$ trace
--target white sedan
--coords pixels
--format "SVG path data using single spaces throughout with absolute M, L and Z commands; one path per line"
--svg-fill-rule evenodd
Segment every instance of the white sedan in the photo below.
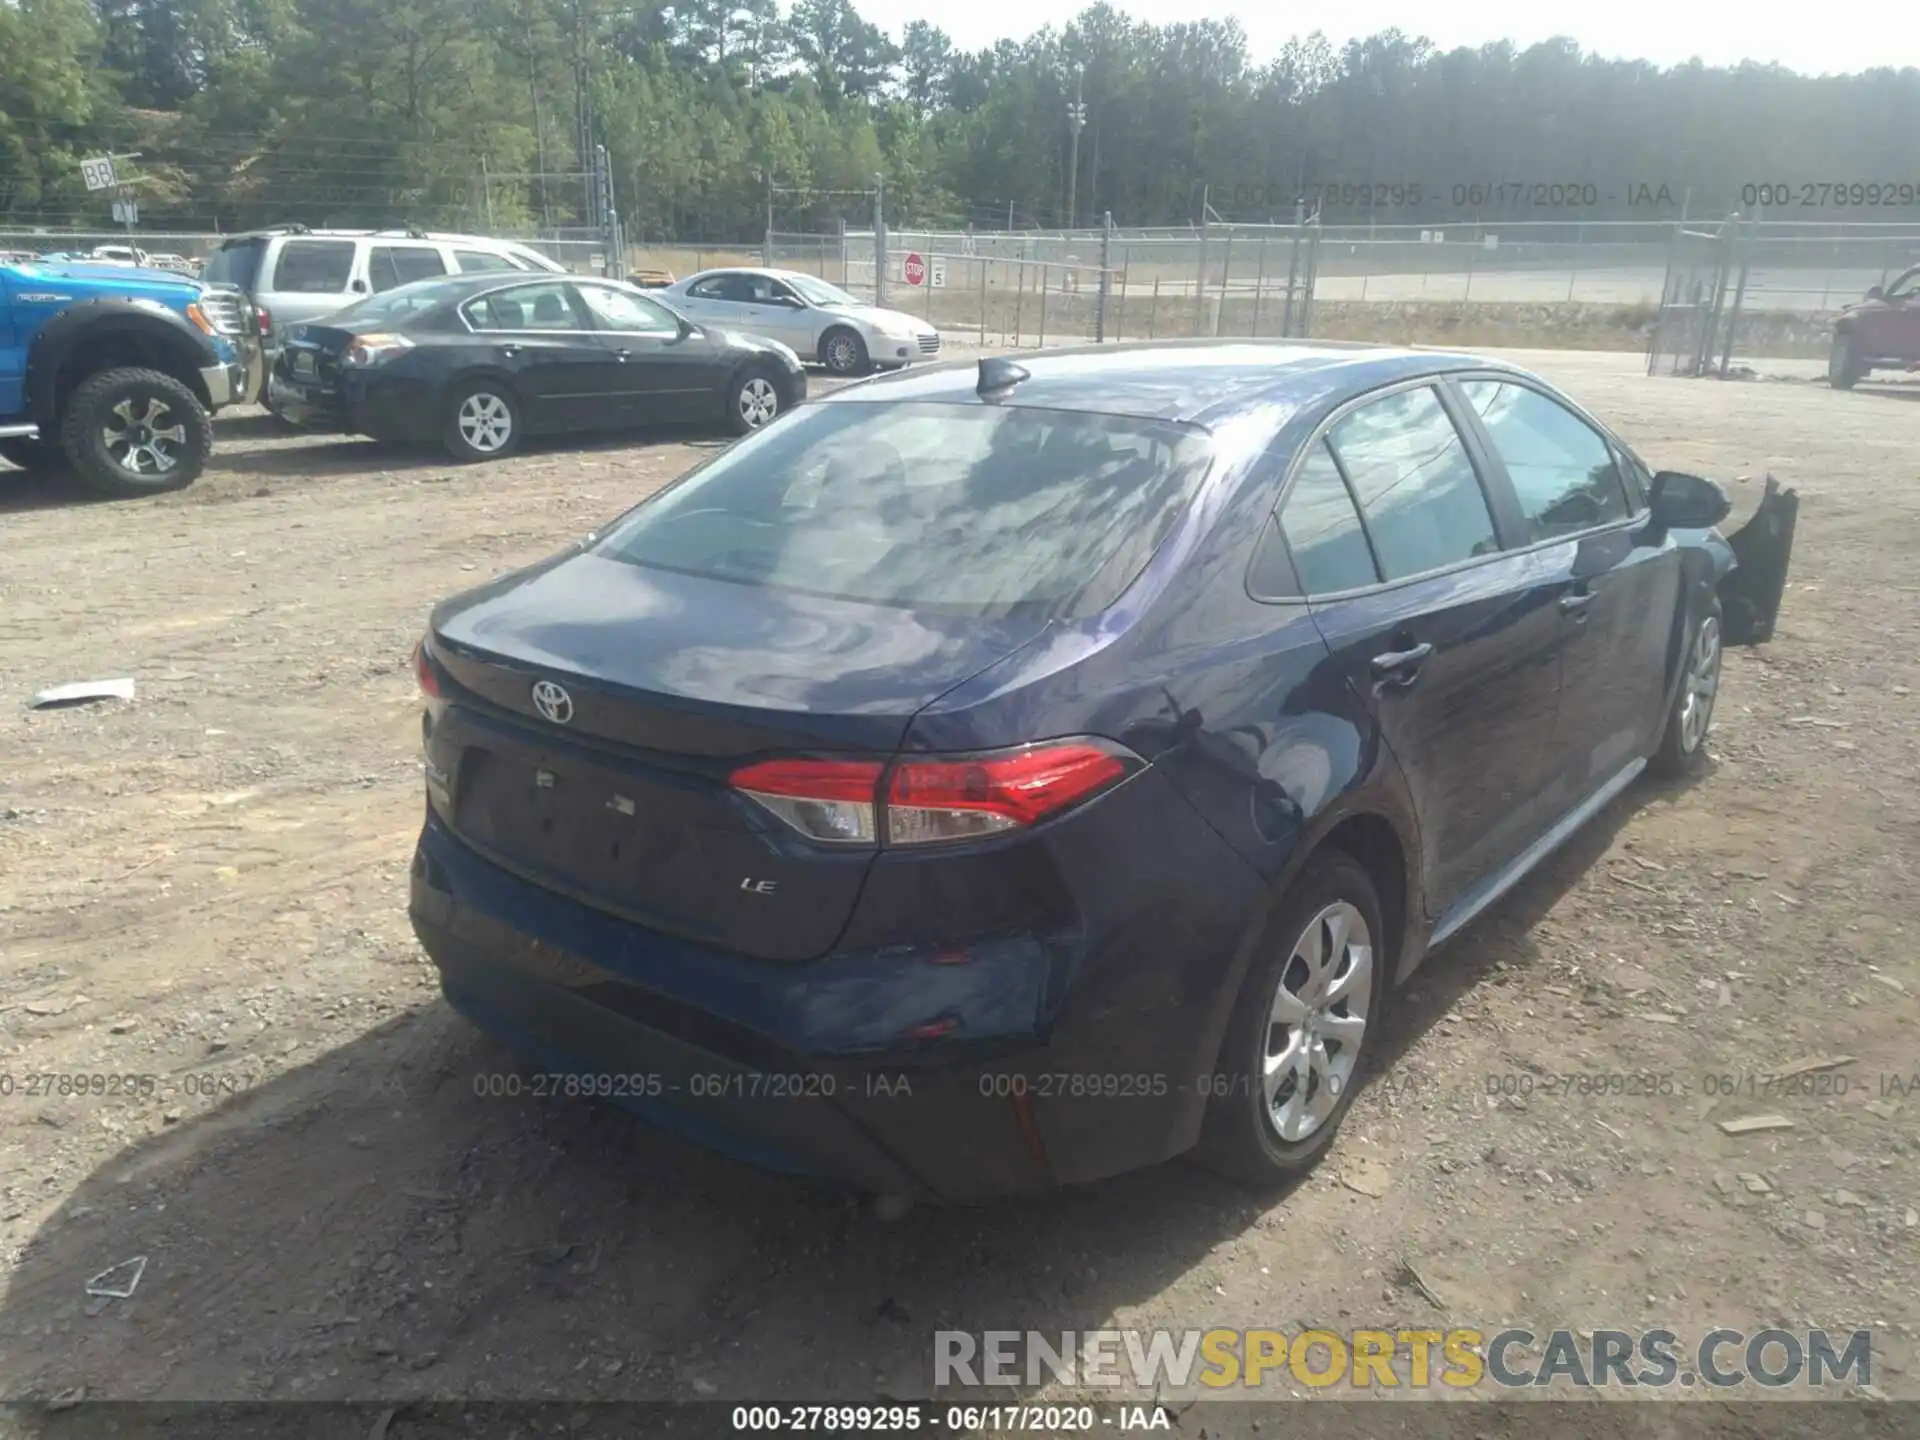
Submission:
M 705 271 L 678 281 L 657 293 L 698 322 L 777 340 L 793 349 L 803 359 L 824 365 L 836 375 L 861 375 L 874 368 L 898 368 L 914 360 L 937 357 L 941 347 L 940 332 L 925 320 L 901 312 L 869 306 L 836 286 L 804 273 L 762 268 L 730 268 Z

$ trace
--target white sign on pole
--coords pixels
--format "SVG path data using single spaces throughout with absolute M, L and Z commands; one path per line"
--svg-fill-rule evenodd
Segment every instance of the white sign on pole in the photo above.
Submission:
M 117 184 L 113 160 L 109 155 L 82 160 L 81 167 L 84 182 L 89 192 L 112 188 Z
M 947 273 L 944 258 L 935 258 L 929 262 L 929 283 L 932 288 L 945 288 L 947 284 Z
M 1498 236 L 1495 234 L 1488 234 L 1483 237 L 1483 248 L 1490 251 L 1498 249 Z
M 1434 244 L 1444 243 L 1444 231 L 1440 230 L 1434 230 L 1431 235 Z
M 136 201 L 127 199 L 113 201 L 112 209 L 114 222 L 131 226 L 138 223 L 138 205 Z
M 1422 230 L 1420 233 L 1420 239 L 1421 243 L 1431 243 L 1434 237 L 1432 230 Z

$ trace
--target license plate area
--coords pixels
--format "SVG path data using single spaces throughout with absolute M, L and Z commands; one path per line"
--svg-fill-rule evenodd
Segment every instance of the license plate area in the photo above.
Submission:
M 296 352 L 293 357 L 293 373 L 297 376 L 303 378 L 312 378 L 317 374 L 316 361 L 313 352 Z
M 658 860 L 660 834 L 642 828 L 648 816 L 634 785 L 621 785 L 619 776 L 593 767 L 469 748 L 463 761 L 456 826 L 477 842 L 536 869 L 562 875 L 584 888 L 618 894 L 632 890 L 639 866 Z

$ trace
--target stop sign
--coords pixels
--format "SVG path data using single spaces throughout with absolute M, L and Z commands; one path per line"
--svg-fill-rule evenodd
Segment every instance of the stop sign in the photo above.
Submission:
M 914 286 L 920 286 L 925 278 L 925 265 L 922 257 L 918 252 L 907 254 L 904 263 L 904 277 L 907 283 Z

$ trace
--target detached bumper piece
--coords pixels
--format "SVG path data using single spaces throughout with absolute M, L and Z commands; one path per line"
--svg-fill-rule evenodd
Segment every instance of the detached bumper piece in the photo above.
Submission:
M 1736 558 L 1736 566 L 1717 586 L 1723 610 L 1723 632 L 1726 644 L 1737 646 L 1759 645 L 1772 639 L 1782 601 L 1800 503 L 1796 491 L 1784 488 L 1769 474 L 1760 506 L 1740 531 L 1725 537 Z

